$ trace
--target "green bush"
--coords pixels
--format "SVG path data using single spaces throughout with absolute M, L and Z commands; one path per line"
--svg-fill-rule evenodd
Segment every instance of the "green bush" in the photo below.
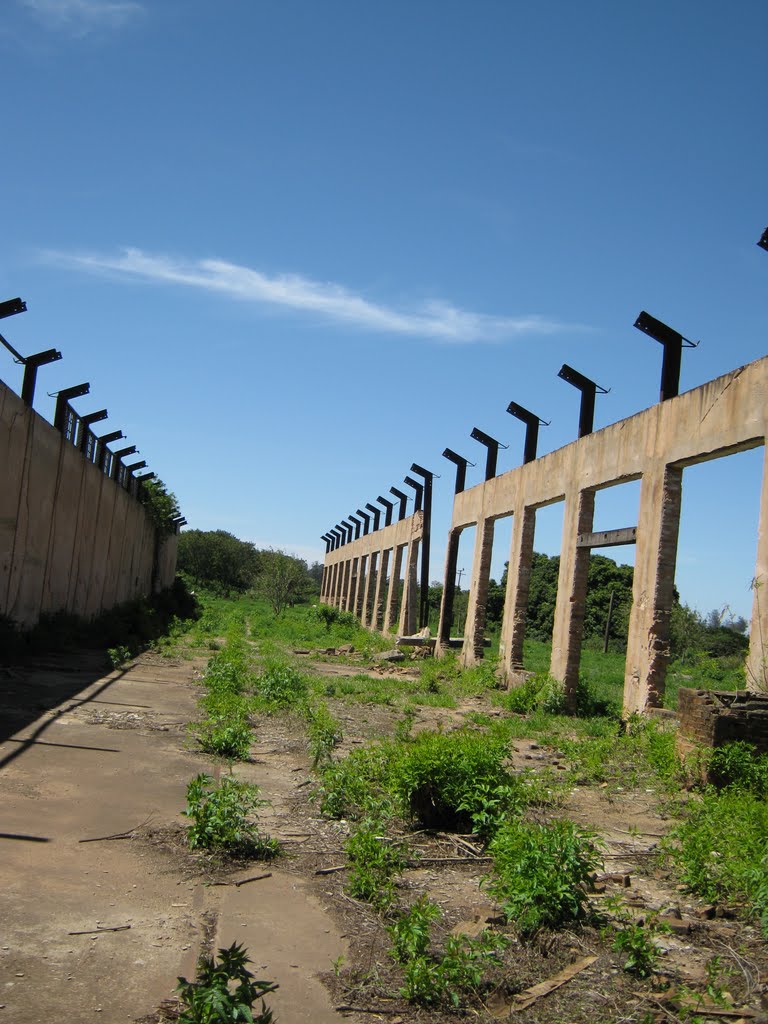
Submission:
M 411 742 L 400 747 L 400 754 L 392 764 L 392 787 L 407 811 L 424 826 L 468 833 L 481 822 L 486 831 L 491 831 L 491 821 L 518 811 L 523 804 L 523 786 L 503 765 L 507 750 L 502 742 L 473 731 L 457 731 L 449 734 L 422 732 Z
M 371 813 L 360 822 L 344 844 L 350 863 L 347 891 L 355 898 L 368 902 L 381 909 L 390 907 L 395 894 L 394 877 L 405 867 L 406 862 L 403 848 L 400 844 L 388 841 L 385 834 L 386 830 L 385 817 L 376 809 L 372 809 Z
M 372 799 L 382 799 L 388 790 L 393 745 L 389 743 L 376 743 L 354 750 L 342 760 L 328 763 L 323 769 L 319 794 L 321 812 L 330 817 L 356 819 L 361 817 L 366 807 Z
M 755 793 L 732 785 L 719 792 L 710 788 L 697 800 L 690 801 L 686 810 L 686 819 L 672 833 L 677 845 L 669 848 L 673 858 L 682 869 L 683 879 L 693 890 L 711 902 L 722 901 L 742 904 L 749 915 L 761 920 L 766 936 L 768 934 L 768 801 Z
M 179 976 L 177 988 L 181 1005 L 181 1012 L 178 1018 L 179 1024 L 234 1024 L 241 1021 L 250 1024 L 272 1024 L 273 1015 L 263 1002 L 263 997 L 279 987 L 272 983 L 256 980 L 246 965 L 253 962 L 248 958 L 246 948 L 234 942 L 229 948 L 220 948 L 218 954 L 218 962 L 212 957 L 203 956 L 198 965 L 198 974 L 196 982 L 190 982 Z M 253 1003 L 262 998 L 262 1011 L 254 1016 Z
M 500 903 L 507 918 L 523 934 L 530 934 L 543 927 L 557 928 L 585 918 L 589 907 L 587 893 L 591 885 L 590 875 L 601 862 L 601 856 L 593 833 L 579 828 L 570 821 L 563 820 L 546 825 L 520 821 L 510 821 L 501 827 L 489 844 L 489 852 L 493 858 L 493 874 L 484 880 L 485 886 Z
M 233 760 L 245 761 L 249 759 L 253 734 L 250 726 L 247 721 L 241 719 L 225 718 L 218 718 L 199 723 L 195 728 L 200 746 L 204 752 Z
M 423 894 L 408 912 L 398 917 L 387 929 L 392 941 L 391 955 L 400 963 L 406 963 L 416 957 L 422 956 L 427 952 L 430 942 L 430 928 L 431 922 L 441 917 L 440 908 Z
M 193 849 L 200 848 L 268 859 L 280 852 L 276 841 L 260 833 L 253 816 L 256 809 L 265 803 L 258 796 L 258 787 L 240 781 L 231 776 L 225 776 L 217 785 L 209 774 L 200 773 L 187 786 L 187 807 L 182 813 L 192 821 L 187 830 L 188 845 Z
M 768 796 L 768 755 L 760 755 L 753 744 L 742 741 L 734 741 L 714 749 L 710 757 L 708 767 L 708 776 L 713 785 L 720 789 L 730 787 L 751 791 L 758 796 Z
M 308 696 L 308 687 L 306 678 L 294 669 L 287 665 L 275 663 L 268 666 L 264 672 L 256 679 L 255 690 L 260 702 L 270 709 L 284 709 L 300 707 L 306 703 Z

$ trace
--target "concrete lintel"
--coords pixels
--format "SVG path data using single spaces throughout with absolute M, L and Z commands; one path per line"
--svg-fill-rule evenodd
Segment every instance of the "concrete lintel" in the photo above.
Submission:
M 576 546 L 582 548 L 607 547 L 633 544 L 637 543 L 637 527 L 630 527 L 612 530 L 578 534 Z

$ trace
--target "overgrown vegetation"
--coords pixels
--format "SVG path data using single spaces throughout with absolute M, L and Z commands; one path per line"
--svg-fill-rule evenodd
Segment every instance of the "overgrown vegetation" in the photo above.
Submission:
M 521 934 L 528 935 L 543 927 L 557 928 L 585 919 L 589 913 L 588 893 L 591 888 L 591 874 L 601 862 L 601 853 L 594 833 L 577 827 L 572 821 L 563 820 L 542 824 L 512 820 L 502 825 L 489 843 L 489 851 L 493 859 L 493 872 L 485 881 L 486 887 L 500 903 L 505 915 Z
M 768 755 L 758 756 L 747 744 L 733 743 L 714 751 L 709 765 L 720 787 L 708 786 L 699 798 L 688 802 L 682 823 L 672 832 L 672 842 L 667 845 L 668 852 L 681 869 L 683 879 L 693 891 L 710 901 L 736 904 L 747 914 L 760 920 L 764 933 L 768 936 Z
M 182 813 L 191 820 L 187 830 L 187 841 L 191 849 L 201 848 L 206 850 L 269 860 L 279 852 L 279 843 L 259 831 L 255 811 L 265 803 L 259 797 L 258 787 L 238 780 L 231 775 L 225 776 L 217 783 L 208 774 L 200 773 L 187 786 L 187 807 Z

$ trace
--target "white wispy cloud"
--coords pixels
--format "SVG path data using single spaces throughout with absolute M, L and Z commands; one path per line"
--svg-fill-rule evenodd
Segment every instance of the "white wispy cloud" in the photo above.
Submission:
M 187 262 L 160 255 L 153 255 L 134 248 L 126 248 L 116 255 L 82 254 L 46 252 L 45 259 L 58 265 L 95 273 L 107 273 L 121 278 L 182 285 L 264 305 L 317 315 L 334 322 L 378 332 L 424 337 L 449 342 L 497 341 L 530 334 L 546 335 L 579 328 L 536 314 L 517 316 L 497 316 L 461 309 L 448 302 L 433 300 L 411 309 L 401 309 L 374 302 L 336 283 L 318 281 L 296 274 L 269 275 L 255 269 L 216 259 Z
M 132 0 L 19 0 L 22 6 L 27 9 L 43 24 L 48 28 L 57 31 L 64 31 L 76 36 L 84 36 L 96 30 L 118 29 L 144 11 L 142 5 Z

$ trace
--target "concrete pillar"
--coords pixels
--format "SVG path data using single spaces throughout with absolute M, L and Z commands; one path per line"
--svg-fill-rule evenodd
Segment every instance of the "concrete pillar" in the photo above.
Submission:
M 398 611 L 398 599 L 399 583 L 404 551 L 407 545 L 396 545 L 393 551 L 393 562 L 390 577 L 390 582 L 387 595 L 383 628 L 383 633 L 388 633 L 392 625 L 397 621 Z
M 457 528 L 449 530 L 446 557 L 446 563 L 438 629 L 437 642 L 435 648 L 435 656 L 440 657 L 448 650 L 451 630 L 453 624 L 457 566 L 461 529 Z
M 523 506 L 519 513 L 514 515 L 500 646 L 500 659 L 502 672 L 509 686 L 513 686 L 522 681 L 523 661 L 523 646 L 526 628 L 530 579 L 534 547 L 536 512 L 534 508 Z
M 401 605 L 398 630 L 400 635 L 413 635 L 417 629 L 417 570 L 420 541 L 412 539 L 408 546 L 408 554 Z
M 364 595 L 366 585 L 368 556 L 362 554 L 358 561 L 358 574 L 353 611 L 355 615 L 361 618 L 362 614 Z
M 341 610 L 348 611 L 350 607 L 350 594 L 352 582 L 352 559 L 347 559 L 344 564 L 344 571 Z
M 365 628 L 370 628 L 369 621 L 369 614 L 371 595 L 371 588 L 376 578 L 376 573 L 378 556 L 378 552 L 373 552 L 368 555 L 368 563 L 365 581 L 365 586 L 363 596 L 361 614 L 361 625 Z
M 494 519 L 480 519 L 477 524 L 467 614 L 464 633 L 464 642 L 460 661 L 465 667 L 476 663 L 484 657 L 484 643 L 486 604 L 490 573 L 494 531 Z
M 768 446 L 764 451 L 763 475 L 760 513 L 759 517 L 756 565 L 753 581 L 753 603 L 750 634 L 750 646 L 746 666 L 746 683 L 749 690 L 760 692 L 768 692 Z
M 376 578 L 376 582 L 371 620 L 371 628 L 378 631 L 382 629 L 382 620 L 383 616 L 382 601 L 382 591 L 386 584 L 387 574 L 390 558 L 390 549 L 385 549 L 380 552 L 380 567 Z
M 673 595 L 682 490 L 682 468 L 659 464 L 646 471 L 642 478 L 633 587 L 633 603 L 630 615 L 624 691 L 624 714 L 641 713 L 662 703 L 666 671 L 670 656 L 669 631 Z
M 340 608 L 341 604 L 341 599 L 343 572 L 343 562 L 339 561 L 334 564 L 333 598 L 332 603 L 336 608 Z
M 578 680 L 589 565 L 590 548 L 577 548 L 577 534 L 592 532 L 594 515 L 595 494 L 593 490 L 571 491 L 566 497 L 556 605 L 555 609 L 550 674 L 563 683 L 566 696 L 566 706 L 571 713 L 575 711 L 576 689 Z

